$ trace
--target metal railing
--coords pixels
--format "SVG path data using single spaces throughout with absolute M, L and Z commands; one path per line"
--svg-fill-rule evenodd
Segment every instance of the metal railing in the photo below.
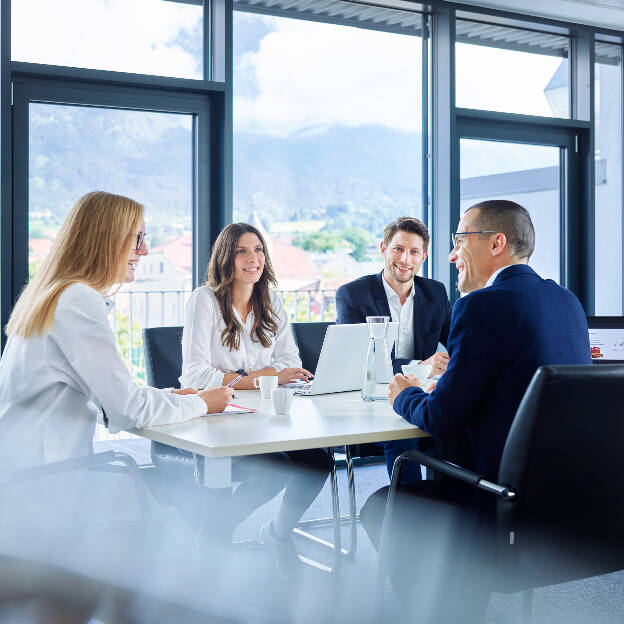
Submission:
M 183 325 L 185 305 L 192 291 L 188 290 L 163 290 L 159 291 L 129 291 L 117 293 L 114 298 L 115 306 L 112 311 L 110 320 L 112 329 L 115 334 L 118 348 L 135 381 L 140 384 L 145 384 L 146 379 L 142 332 L 144 328 L 154 326 L 172 326 Z M 278 293 L 291 322 L 298 321 L 335 321 L 335 290 L 320 290 L 308 289 L 294 291 L 280 290 Z M 97 425 L 94 441 L 101 441 L 130 438 L 135 437 L 126 432 L 111 434 L 101 425 Z
M 138 382 L 145 382 L 145 368 L 142 338 L 142 330 L 147 327 L 183 325 L 185 305 L 192 291 L 188 290 L 163 290 L 159 291 L 130 291 L 117 293 L 115 297 L 115 306 L 111 314 L 111 325 L 116 337 L 119 350 L 124 360 Z M 307 289 L 292 291 L 282 290 L 278 292 L 290 321 L 335 321 L 335 290 L 321 290 Z

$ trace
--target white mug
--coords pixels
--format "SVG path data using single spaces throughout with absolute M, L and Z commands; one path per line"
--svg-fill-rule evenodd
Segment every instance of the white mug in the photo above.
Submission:
M 271 396 L 275 413 L 279 415 L 289 415 L 293 397 L 293 390 L 289 388 L 277 388 L 272 391 Z
M 254 378 L 253 383 L 254 386 L 257 390 L 259 387 L 263 399 L 270 399 L 272 390 L 276 389 L 278 385 L 278 377 L 275 375 L 271 376 L 261 376 Z

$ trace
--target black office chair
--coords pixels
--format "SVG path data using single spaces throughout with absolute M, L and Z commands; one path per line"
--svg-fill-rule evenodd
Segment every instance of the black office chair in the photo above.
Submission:
M 532 589 L 624 569 L 624 454 L 621 449 L 624 438 L 624 414 L 622 408 L 624 389 L 624 366 L 584 366 L 543 366 L 536 372 L 518 409 L 504 447 L 497 484 L 490 483 L 475 473 L 416 451 L 405 452 L 395 462 L 382 533 L 379 567 L 379 599 L 382 595 L 387 566 L 385 545 L 392 530 L 393 513 L 401 471 L 407 461 L 416 461 L 447 477 L 457 479 L 496 497 L 495 520 L 496 559 L 487 569 L 491 591 L 509 593 L 524 590 L 524 622 L 531 621 Z
M 168 327 L 155 327 L 143 329 L 143 337 L 147 384 L 157 388 L 180 388 L 179 378 L 182 368 L 182 326 L 172 326 Z M 152 441 L 150 449 L 152 461 L 155 466 L 172 476 L 184 478 L 195 470 L 193 454 L 187 451 L 157 442 Z
M 183 327 L 179 326 L 171 327 L 156 327 L 144 329 L 143 336 L 147 384 L 154 387 L 161 388 L 173 387 L 180 388 L 179 377 L 181 373 L 182 363 L 182 350 L 181 346 Z

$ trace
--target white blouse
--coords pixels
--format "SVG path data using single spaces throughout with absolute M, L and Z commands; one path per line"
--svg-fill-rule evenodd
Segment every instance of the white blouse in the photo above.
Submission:
M 180 380 L 182 387 L 202 388 L 222 385 L 224 374 L 233 373 L 240 369 L 251 372 L 271 365 L 278 372 L 285 368 L 302 366 L 298 351 L 292 336 L 286 312 L 278 295 L 271 290 L 270 294 L 272 307 L 277 315 L 278 330 L 269 347 L 264 347 L 258 342 L 252 340 L 251 332 L 254 320 L 254 311 L 250 312 L 245 323 L 234 308 L 234 314 L 243 327 L 241 334 L 239 349 L 231 351 L 221 343 L 221 333 L 226 327 L 212 288 L 203 285 L 192 292 L 186 307 L 182 344 L 183 360 L 182 374 Z
M 25 339 L 15 336 L 9 337 L 0 364 L 0 473 L 40 464 L 86 455 L 92 452 L 92 442 L 99 405 L 106 411 L 111 432 L 160 424 L 180 422 L 206 414 L 206 404 L 200 397 L 192 395 L 177 395 L 151 387 L 140 387 L 134 382 L 117 349 L 114 335 L 107 318 L 105 301 L 99 293 L 85 284 L 72 284 L 60 295 L 51 329 L 41 336 L 35 335 Z

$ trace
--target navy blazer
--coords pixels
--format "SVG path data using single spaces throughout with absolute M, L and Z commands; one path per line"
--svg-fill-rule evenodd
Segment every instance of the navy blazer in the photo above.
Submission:
M 444 285 L 434 280 L 420 277 L 414 277 L 413 320 L 414 351 L 412 357 L 408 359 L 393 357 L 393 365 L 395 372 L 401 372 L 400 366 L 414 359 L 426 359 L 435 353 L 440 341 L 446 348 L 450 329 L 452 309 Z M 381 273 L 364 276 L 342 286 L 336 291 L 337 324 L 366 323 L 366 316 L 391 316 Z
M 531 378 L 539 366 L 561 364 L 587 364 L 591 363 L 586 315 L 575 295 L 550 280 L 541 279 L 528 265 L 514 265 L 502 271 L 491 286 L 474 292 L 459 300 L 454 306 L 448 348 L 450 359 L 448 368 L 430 395 L 417 388 L 408 388 L 399 394 L 394 403 L 395 411 L 409 421 L 436 437 L 445 438 L 468 434 L 472 456 L 472 468 L 490 480 L 496 481 L 503 449 L 513 418 Z

